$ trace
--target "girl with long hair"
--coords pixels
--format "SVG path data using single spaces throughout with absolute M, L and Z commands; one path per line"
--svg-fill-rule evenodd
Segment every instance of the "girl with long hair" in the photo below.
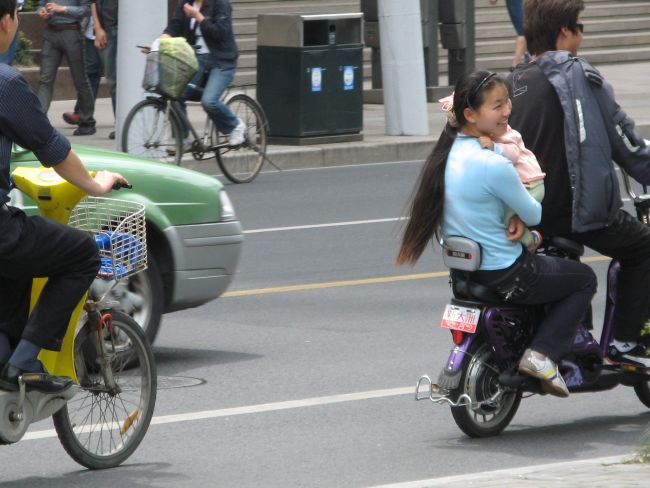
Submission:
M 483 256 L 478 270 L 470 274 L 470 278 L 498 293 L 507 302 L 521 304 L 549 304 L 547 312 L 518 366 L 520 372 L 540 379 L 546 392 L 559 396 L 567 397 L 569 393 L 556 364 L 570 349 L 576 330 L 596 290 L 596 277 L 590 267 L 578 262 L 532 254 L 517 240 L 518 235 L 511 235 L 503 216 L 510 207 L 526 225 L 535 225 L 541 220 L 541 205 L 526 191 L 511 161 L 495 151 L 483 148 L 478 139 L 500 133 L 508 122 L 511 106 L 508 88 L 502 77 L 487 71 L 479 71 L 461 76 L 455 88 L 452 114 L 431 154 L 423 167 L 412 202 L 410 216 L 396 262 L 415 264 L 431 239 L 442 240 L 449 236 L 461 236 L 479 242 Z

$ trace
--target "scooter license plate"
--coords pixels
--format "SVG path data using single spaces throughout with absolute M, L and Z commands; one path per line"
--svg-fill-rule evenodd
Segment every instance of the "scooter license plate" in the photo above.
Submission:
M 480 309 L 464 307 L 451 304 L 447 304 L 442 318 L 441 327 L 447 329 L 456 330 L 468 333 L 473 333 L 476 331 L 480 316 Z

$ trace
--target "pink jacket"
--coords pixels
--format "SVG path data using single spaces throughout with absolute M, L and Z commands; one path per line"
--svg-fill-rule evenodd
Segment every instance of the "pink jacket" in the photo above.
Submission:
M 545 176 L 534 154 L 525 147 L 521 134 L 508 125 L 508 129 L 503 136 L 492 138 L 494 142 L 499 144 L 503 156 L 512 161 L 521 180 L 525 185 L 535 181 L 542 180 Z

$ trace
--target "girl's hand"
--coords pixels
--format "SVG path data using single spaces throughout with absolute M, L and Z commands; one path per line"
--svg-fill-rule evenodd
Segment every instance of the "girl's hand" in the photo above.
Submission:
M 521 239 L 525 232 L 527 228 L 521 219 L 515 214 L 510 220 L 507 229 L 507 239 L 510 241 L 516 241 Z
M 488 137 L 486 136 L 482 136 L 478 138 L 479 143 L 481 146 L 483 148 L 491 150 L 494 150 L 494 144 L 492 140 Z
M 490 0 L 491 5 L 494 5 L 492 6 L 496 5 L 497 1 L 498 0 Z
M 192 5 L 186 3 L 186 4 L 183 5 L 183 10 L 186 16 L 192 18 L 196 18 L 198 13 L 199 13 L 199 9 Z

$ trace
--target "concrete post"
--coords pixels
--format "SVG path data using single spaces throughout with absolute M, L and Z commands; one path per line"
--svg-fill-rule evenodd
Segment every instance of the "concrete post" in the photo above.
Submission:
M 116 108 L 116 149 L 120 150 L 123 123 L 131 108 L 143 98 L 142 80 L 144 72 L 146 57 L 135 45 L 151 44 L 153 40 L 160 36 L 167 23 L 168 9 L 167 0 L 149 0 L 145 1 L 119 0 L 117 63 Z
M 386 129 L 387 135 L 429 135 L 429 129 L 421 28 L 420 0 L 379 0 L 378 8 L 379 16 L 380 38 Z

